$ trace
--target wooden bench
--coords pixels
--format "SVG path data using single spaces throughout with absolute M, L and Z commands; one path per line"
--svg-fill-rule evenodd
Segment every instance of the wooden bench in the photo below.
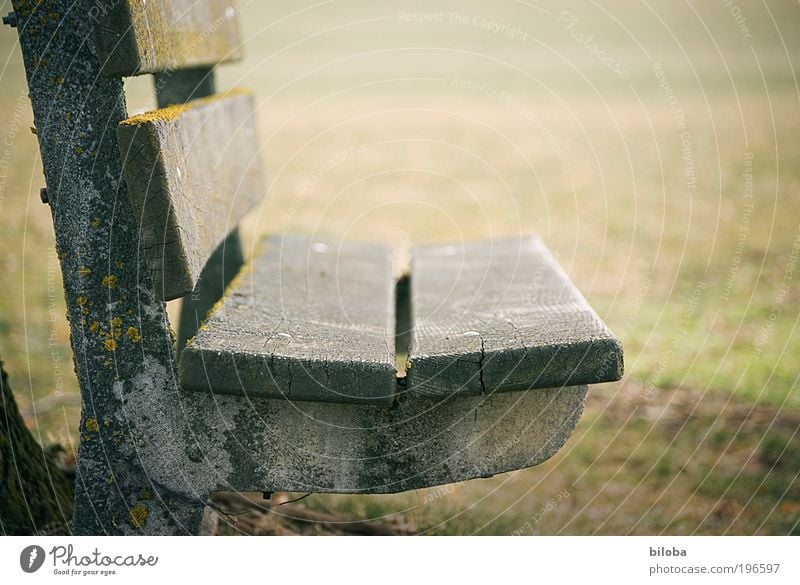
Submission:
M 537 238 L 529 237 L 413 249 L 410 280 L 395 281 L 391 251 L 381 245 L 272 236 L 245 265 L 236 225 L 265 195 L 253 96 L 240 90 L 215 94 L 212 65 L 241 56 L 233 3 L 207 0 L 166 4 L 125 0 L 86 15 L 65 0 L 50 1 L 46 18 L 29 1 L 13 0 L 59 249 L 83 410 L 74 532 L 79 533 L 195 533 L 210 494 L 216 491 L 389 493 L 488 476 L 541 463 L 562 447 L 581 415 L 588 384 L 620 379 L 623 349 Z M 125 111 L 121 77 L 153 72 L 160 110 L 131 117 Z M 169 327 L 164 301 L 184 298 L 177 340 Z M 407 354 L 406 376 L 398 374 L 395 356 Z

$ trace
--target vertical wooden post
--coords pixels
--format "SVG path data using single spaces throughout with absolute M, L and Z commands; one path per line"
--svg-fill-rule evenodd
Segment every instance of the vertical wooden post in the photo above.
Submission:
M 175 104 L 184 103 L 193 99 L 210 96 L 215 93 L 215 78 L 213 68 L 209 67 L 169 71 L 154 74 L 154 86 L 158 107 L 163 108 Z
M 116 126 L 126 115 L 122 79 L 102 77 L 92 37 L 94 23 L 84 2 L 56 0 L 40 4 L 22 0 L 13 0 L 56 236 L 63 277 L 75 364 L 82 395 L 81 435 L 73 531 L 77 534 L 168 534 L 197 532 L 203 508 L 202 501 L 194 501 L 157 487 L 148 476 L 147 465 L 140 460 L 137 430 L 148 425 L 140 410 L 126 406 L 155 394 L 176 396 L 175 351 L 164 304 L 156 299 L 143 259 L 138 253 L 138 230 L 126 190 L 116 138 Z

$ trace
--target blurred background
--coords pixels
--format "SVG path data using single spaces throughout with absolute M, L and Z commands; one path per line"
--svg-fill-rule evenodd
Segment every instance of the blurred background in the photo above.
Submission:
M 359 2 L 338 0 L 285 2 L 240 0 L 246 59 L 219 68 L 218 87 L 247 86 L 257 92 L 263 151 L 272 186 L 263 206 L 247 220 L 249 242 L 259 233 L 310 233 L 322 237 L 388 242 L 393 245 L 539 234 L 602 318 L 625 343 L 626 373 L 622 382 L 591 387 L 586 411 L 573 437 L 553 459 L 538 467 L 492 478 L 391 496 L 309 496 L 303 507 L 339 522 L 388 523 L 410 532 L 442 534 L 800 534 L 800 396 L 797 391 L 800 368 L 800 92 L 796 65 L 800 57 L 800 4 L 790 1 L 694 0 L 686 3 L 498 1 Z M 26 421 L 40 442 L 76 447 L 79 407 L 49 209 L 38 200 L 43 180 L 16 32 L 4 26 L 0 34 L 0 350 Z M 125 81 L 130 113 L 154 108 L 151 77 Z M 1 0 L 0 13 L 11 11 L 10 1 Z

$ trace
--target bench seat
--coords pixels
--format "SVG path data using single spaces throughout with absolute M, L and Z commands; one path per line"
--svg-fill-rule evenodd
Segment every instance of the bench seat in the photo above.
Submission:
M 396 303 L 391 251 L 383 246 L 351 242 L 329 243 L 302 237 L 269 237 L 262 252 L 236 280 L 180 356 L 180 380 L 184 389 L 269 398 L 391 406 L 399 396 L 447 398 L 451 396 L 577 386 L 620 379 L 622 372 L 622 346 L 587 303 L 538 238 L 528 237 L 468 243 L 457 246 L 426 246 L 413 249 L 410 304 L 412 340 L 408 353 L 407 378 L 398 380 L 395 364 Z
M 391 249 L 382 246 L 348 242 L 336 244 L 316 241 L 303 237 L 271 237 L 263 245 L 263 250 L 233 283 L 210 317 L 182 352 L 180 367 L 181 384 L 185 388 L 219 393 L 316 401 L 392 405 L 396 383 L 394 348 L 394 281 Z
M 538 237 L 529 236 L 467 243 L 459 245 L 418 247 L 412 251 L 412 292 L 414 319 L 408 374 L 408 390 L 416 394 L 445 396 L 455 393 L 474 395 L 497 392 L 600 383 L 621 379 L 623 365 L 623 354 L 621 345 L 573 284 Z

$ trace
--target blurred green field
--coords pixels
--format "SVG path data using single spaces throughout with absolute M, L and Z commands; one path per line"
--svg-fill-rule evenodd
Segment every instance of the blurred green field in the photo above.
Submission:
M 692 4 L 495 2 L 296 2 L 241 2 L 247 59 L 220 69 L 219 86 L 248 85 L 258 94 L 264 158 L 271 175 L 270 195 L 248 221 L 248 234 L 294 232 L 398 244 L 539 233 L 590 302 L 625 344 L 626 374 L 623 383 L 596 386 L 577 433 L 556 457 L 540 467 L 487 480 L 390 497 L 312 496 L 307 505 L 364 519 L 396 516 L 427 533 L 798 533 L 800 517 L 800 392 L 800 337 L 796 330 L 800 313 L 800 98 L 796 64 L 800 56 L 800 5 L 787 1 L 757 5 L 704 1 Z M 0 352 L 29 423 L 44 441 L 74 445 L 78 419 L 67 325 L 48 209 L 38 201 L 43 182 L 16 35 L 7 26 L 0 30 L 0 159 Z M 153 108 L 150 79 L 126 81 L 130 112 Z

